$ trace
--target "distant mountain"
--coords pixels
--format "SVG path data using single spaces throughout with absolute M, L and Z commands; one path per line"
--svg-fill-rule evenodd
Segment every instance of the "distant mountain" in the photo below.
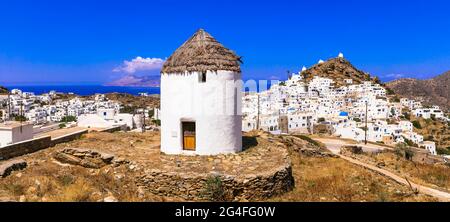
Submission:
M 122 78 L 106 84 L 104 85 L 111 86 L 122 86 L 141 87 L 159 87 L 160 85 L 160 77 L 158 76 L 144 76 L 129 75 L 122 77 Z
M 0 86 L 0 94 L 8 94 L 8 89 L 6 87 Z
M 359 84 L 365 81 L 370 81 L 379 82 L 378 77 L 372 78 L 369 74 L 355 68 L 348 60 L 344 58 L 339 57 L 333 58 L 326 61 L 322 63 L 317 64 L 306 70 L 301 72 L 304 79 L 308 82 L 313 79 L 314 76 L 326 77 L 335 80 L 335 86 L 339 87 L 347 84 L 343 81 L 346 79 L 352 79 L 353 84 Z
M 425 80 L 421 80 L 410 78 L 399 79 L 386 83 L 387 87 L 391 89 L 397 94 L 408 98 L 419 99 L 423 99 L 423 104 L 428 105 L 438 105 L 445 109 L 450 109 L 450 71 L 449 71 L 431 79 Z

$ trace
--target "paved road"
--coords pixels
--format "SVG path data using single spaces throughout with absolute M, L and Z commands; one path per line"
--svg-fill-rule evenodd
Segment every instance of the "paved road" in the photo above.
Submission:
M 419 192 L 432 196 L 436 198 L 440 201 L 449 202 L 450 200 L 450 193 L 445 192 L 428 187 L 416 184 L 409 181 L 409 184 L 406 179 L 401 177 L 396 174 L 389 171 L 385 169 L 379 168 L 374 165 L 365 163 L 355 159 L 345 156 L 339 154 L 340 148 L 344 145 L 356 145 L 342 140 L 337 139 L 321 138 L 314 138 L 317 140 L 325 144 L 330 151 L 339 156 L 343 159 L 355 164 L 376 172 L 393 180 L 399 183 L 408 186 L 412 186 L 411 187 Z M 386 149 L 390 149 L 387 147 L 370 144 L 366 145 L 362 145 L 358 144 L 358 146 L 362 146 L 364 151 L 374 151 Z

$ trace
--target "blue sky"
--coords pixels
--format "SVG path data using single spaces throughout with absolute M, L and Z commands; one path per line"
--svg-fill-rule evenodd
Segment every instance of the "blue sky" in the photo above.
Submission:
M 287 70 L 298 71 L 303 65 L 311 66 L 319 60 L 334 57 L 341 51 L 356 67 L 387 80 L 397 77 L 427 78 L 450 70 L 450 3 L 446 1 L 370 1 L 327 0 L 315 1 L 243 1 L 176 1 L 172 0 L 158 1 L 84 1 L 8 1 L 0 0 L 0 84 L 95 84 L 108 82 L 127 74 L 145 75 L 158 75 L 157 61 L 167 57 L 199 28 L 204 28 L 226 46 L 243 56 L 244 63 L 242 67 L 244 78 L 266 79 L 276 77 L 285 78 Z M 133 64 L 133 59 L 140 55 L 145 62 L 131 73 L 123 61 Z

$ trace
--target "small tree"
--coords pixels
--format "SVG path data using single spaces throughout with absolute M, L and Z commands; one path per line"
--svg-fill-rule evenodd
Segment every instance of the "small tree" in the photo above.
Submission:
M 61 122 L 65 123 L 72 122 L 76 122 L 77 120 L 78 119 L 74 116 L 64 116 L 61 120 Z
M 393 90 L 387 87 L 385 87 L 387 95 L 394 95 L 395 93 Z
M 154 109 L 151 109 L 148 111 L 148 115 L 150 118 L 154 116 Z
M 414 152 L 407 144 L 403 143 L 399 143 L 395 146 L 394 153 L 399 157 L 404 158 L 408 160 L 412 160 L 413 156 L 414 156 Z
M 22 122 L 27 121 L 27 118 L 25 116 L 21 115 L 18 115 L 14 116 L 15 121 Z
M 152 124 L 153 123 L 158 126 L 162 125 L 161 124 L 161 121 L 159 120 L 152 120 Z
M 418 129 L 422 129 L 422 127 L 419 121 L 415 120 L 413 121 L 412 122 L 413 126 Z
M 66 127 L 66 124 L 64 123 L 60 123 L 59 126 L 60 130 L 61 129 Z

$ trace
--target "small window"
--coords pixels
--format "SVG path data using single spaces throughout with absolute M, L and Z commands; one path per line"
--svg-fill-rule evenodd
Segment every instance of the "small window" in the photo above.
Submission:
M 200 75 L 199 82 L 203 83 L 206 82 L 206 72 L 204 72 L 200 73 Z

